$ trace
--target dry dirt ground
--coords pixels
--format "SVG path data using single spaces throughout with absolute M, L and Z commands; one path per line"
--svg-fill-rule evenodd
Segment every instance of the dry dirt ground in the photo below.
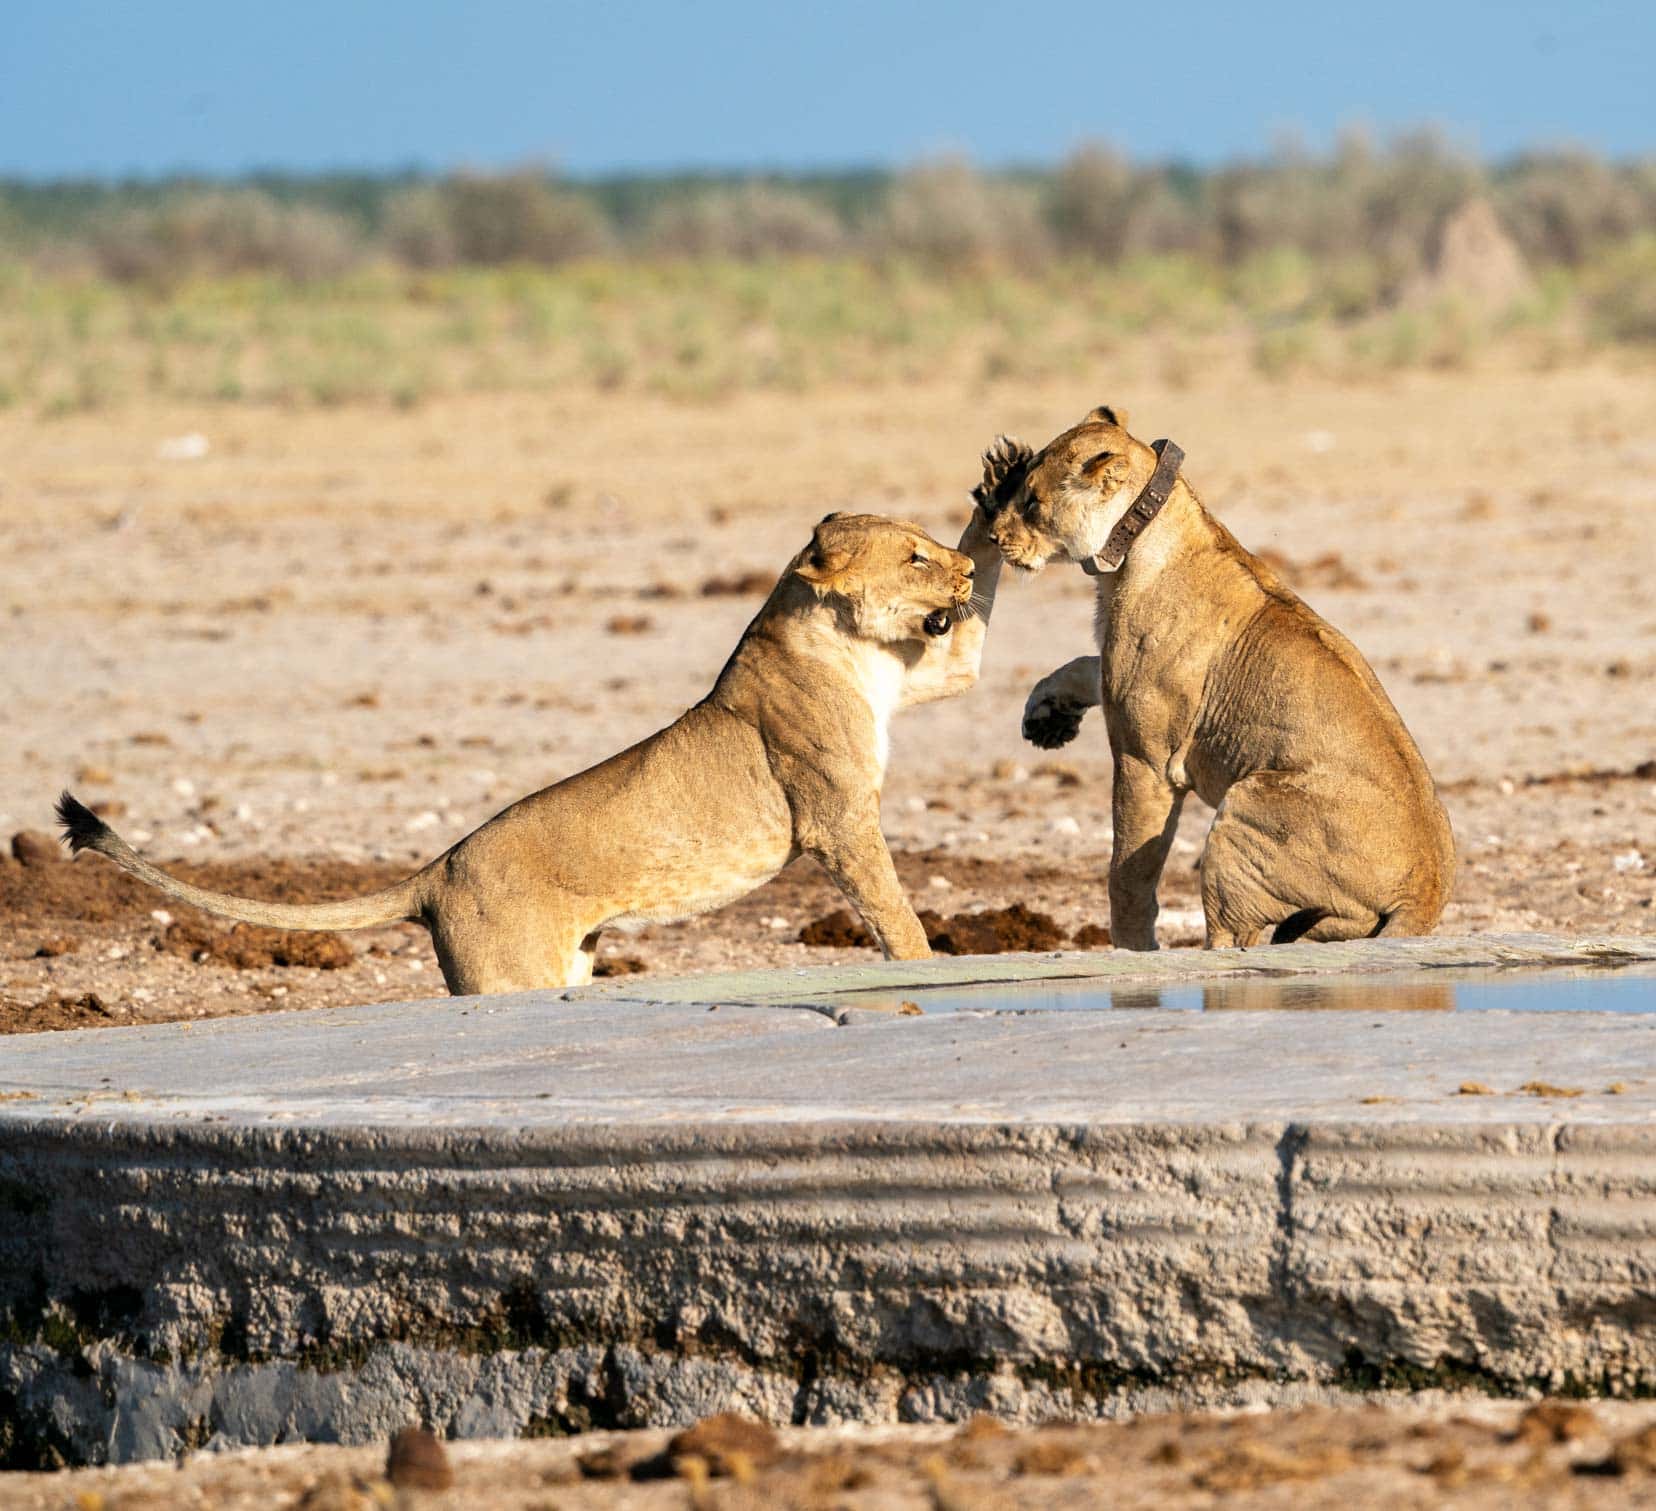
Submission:
M 50 831 L 52 798 L 70 784 L 154 858 L 258 895 L 321 898 L 375 885 L 433 855 L 506 803 L 656 730 L 705 692 L 773 576 L 828 509 L 854 507 L 905 515 L 953 541 L 982 446 L 1001 429 L 1040 443 L 1098 400 L 1125 402 L 1141 435 L 1175 435 L 1203 499 L 1254 549 L 1275 552 L 1305 595 L 1368 654 L 1444 786 L 1462 858 L 1446 933 L 1540 928 L 1656 933 L 1656 367 L 1624 361 L 1561 370 L 1422 372 L 1356 386 L 1259 380 L 1240 364 L 1166 376 L 1098 371 L 1037 385 L 958 383 L 742 397 L 713 408 L 629 397 L 514 394 L 433 402 L 419 411 L 141 408 L 49 419 L 0 413 L 0 710 L 0 850 L 15 831 Z M 884 824 L 917 905 L 948 917 L 1018 902 L 1051 916 L 1055 938 L 1108 923 L 1103 876 L 1111 836 L 1107 747 L 1097 716 L 1054 758 L 1020 742 L 1019 711 L 1032 680 L 1090 645 L 1090 590 L 1078 570 L 1005 581 L 979 688 L 968 697 L 906 714 L 896 726 Z M 23 839 L 0 864 L 0 1028 L 22 1031 L 423 996 L 442 989 L 425 935 L 410 925 L 346 937 L 235 935 L 122 880 L 96 856 L 65 862 Z M 605 969 L 668 972 L 856 958 L 856 946 L 801 944 L 800 929 L 839 904 L 808 861 L 724 912 L 603 944 Z M 1194 864 L 1210 814 L 1191 800 L 1163 887 L 1162 943 L 1188 947 L 1201 937 Z
M 164 1511 L 197 1505 L 217 1511 L 364 1511 L 392 1505 L 411 1511 L 622 1511 L 771 1511 L 775 1508 L 828 1511 L 999 1511 L 1003 1508 L 1241 1508 L 1338 1507 L 1343 1511 L 1392 1511 L 1396 1508 L 1613 1508 L 1656 1504 L 1656 1407 L 1543 1402 L 1527 1408 L 1492 1404 L 1325 1408 L 1254 1415 L 1145 1417 L 1121 1424 L 1009 1429 L 981 1417 L 959 1428 L 796 1429 L 777 1432 L 740 1419 L 714 1418 L 682 1433 L 599 1434 L 575 1440 L 449 1444 L 399 1442 L 397 1449 L 296 1447 L 196 1456 L 181 1463 L 0 1477 L 2 1511 Z

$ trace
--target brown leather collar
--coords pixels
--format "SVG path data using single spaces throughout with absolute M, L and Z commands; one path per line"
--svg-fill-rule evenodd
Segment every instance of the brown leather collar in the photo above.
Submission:
M 1119 569 L 1136 538 L 1166 504 L 1177 478 L 1185 454 L 1177 444 L 1167 439 L 1159 439 L 1151 444 L 1158 456 L 1158 463 L 1151 477 L 1134 502 L 1114 527 L 1101 551 L 1080 563 L 1084 572 L 1093 577 L 1107 575 Z

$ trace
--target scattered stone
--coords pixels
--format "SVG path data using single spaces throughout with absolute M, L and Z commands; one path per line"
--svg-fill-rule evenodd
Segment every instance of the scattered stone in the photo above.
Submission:
M 712 576 L 701 583 L 699 591 L 702 597 L 734 597 L 767 595 L 776 582 L 776 574 L 760 569 L 747 569 L 728 576 Z
M 1533 611 L 1527 616 L 1526 627 L 1529 632 L 1535 634 L 1545 633 L 1551 629 L 1551 620 L 1549 615 L 1541 611 Z
M 1478 1081 L 1469 1080 L 1461 1083 L 1457 1095 L 1496 1095 L 1494 1089 L 1488 1085 Z
M 654 621 L 650 616 L 642 614 L 621 614 L 612 616 L 606 623 L 605 628 L 609 634 L 620 636 L 632 636 L 647 633 L 654 627 Z
M 1558 1086 L 1539 1080 L 1533 1080 L 1525 1083 L 1519 1088 L 1521 1092 L 1537 1097 L 1550 1098 L 1572 1098 L 1582 1096 L 1583 1088 L 1567 1088 Z
M 1339 1449 L 1322 1452 L 1299 1453 L 1258 1442 L 1245 1442 L 1216 1453 L 1208 1464 L 1193 1476 L 1193 1483 L 1199 1488 L 1221 1495 L 1255 1490 L 1279 1483 L 1312 1481 L 1342 1473 L 1354 1466 L 1355 1461 L 1348 1452 Z
M 693 1459 L 703 1460 L 711 1477 L 749 1478 L 753 1469 L 769 1466 L 780 1457 L 781 1449 L 774 1429 L 763 1422 L 735 1413 L 721 1413 L 707 1418 L 674 1436 L 667 1445 L 666 1456 L 677 1472 L 683 1462 Z
M 170 747 L 173 743 L 166 733 L 159 731 L 138 731 L 129 736 L 129 743 L 141 746 L 164 747 Z
M 115 780 L 113 772 L 102 766 L 91 764 L 83 764 L 77 769 L 76 778 L 78 783 L 84 784 L 107 785 Z
M 53 958 L 72 953 L 78 948 L 79 941 L 71 936 L 50 936 L 41 942 L 34 952 L 34 958 Z
M 201 432 L 193 431 L 176 436 L 164 438 L 157 444 L 156 455 L 160 461 L 191 461 L 203 459 L 209 454 L 211 447 L 209 439 Z
M 1060 1440 L 1046 1439 L 1032 1444 L 1018 1453 L 1014 1460 L 1014 1473 L 1022 1477 L 1055 1477 L 1075 1475 L 1088 1472 L 1093 1466 L 1091 1459 L 1074 1444 Z
M 51 836 L 40 831 L 22 830 L 13 835 L 11 842 L 11 854 L 23 867 L 38 868 L 56 864 L 63 860 L 64 854 L 58 842 Z
M 386 1476 L 394 1487 L 438 1491 L 449 1489 L 453 1483 L 453 1475 L 443 1445 L 429 1429 L 411 1426 L 400 1431 L 391 1441 L 387 1464 Z
M 1366 580 L 1346 563 L 1340 553 L 1326 553 L 1308 561 L 1297 561 L 1271 547 L 1253 553 L 1280 578 L 1292 588 L 1361 589 L 1368 587 Z
M 1609 1461 L 1618 1475 L 1642 1474 L 1656 1474 L 1656 1425 L 1651 1425 L 1624 1437 L 1615 1444 Z
M 1594 1413 L 1585 1406 L 1570 1402 L 1544 1399 L 1530 1407 L 1521 1417 L 1513 1435 L 1515 1441 L 1535 1445 L 1570 1442 L 1597 1435 L 1602 1429 Z

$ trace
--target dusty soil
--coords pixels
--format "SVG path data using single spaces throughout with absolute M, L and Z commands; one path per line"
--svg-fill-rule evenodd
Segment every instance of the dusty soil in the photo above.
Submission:
M 704 693 L 773 575 L 827 509 L 858 506 L 906 516 L 953 540 L 982 445 L 1001 429 L 1040 442 L 1101 398 L 1125 400 L 1141 433 L 1179 437 L 1198 491 L 1247 544 L 1268 552 L 1369 656 L 1439 777 L 1457 830 L 1462 866 L 1443 930 L 1656 930 L 1656 370 L 1646 363 L 1530 371 L 1423 372 L 1372 384 L 1264 383 L 1244 368 L 1131 372 L 1125 359 L 1038 385 L 961 383 L 742 397 L 713 408 L 619 395 L 445 399 L 410 413 L 363 407 L 296 413 L 250 407 L 137 409 L 50 419 L 0 412 L 0 503 L 8 525 L 0 579 L 6 654 L 0 658 L 0 848 L 17 831 L 49 832 L 54 795 L 69 784 L 157 860 L 257 896 L 332 897 L 405 873 L 511 800 L 656 730 Z M 915 902 L 969 949 L 1019 936 L 1003 919 L 967 928 L 959 917 L 1018 905 L 1050 917 L 1055 935 L 1102 946 L 1110 817 L 1107 747 L 1097 716 L 1056 755 L 1021 742 L 1018 713 L 1033 680 L 1089 646 L 1091 599 L 1079 571 L 1006 581 L 977 691 L 903 716 L 896 727 L 884 822 Z M 227 932 L 114 875 L 97 856 L 61 863 L 30 842 L 0 864 L 0 1028 L 69 1027 L 416 996 L 441 989 L 427 940 L 410 927 L 324 940 Z M 705 918 L 604 941 L 605 969 L 672 972 L 860 957 L 849 931 L 826 947 L 800 943 L 801 930 L 844 904 L 805 862 L 741 903 Z M 1188 947 L 1201 937 L 1194 864 L 1211 813 L 1190 800 L 1163 886 L 1162 943 Z M 195 431 L 210 441 L 204 459 L 161 460 L 162 442 Z
M 529 1508 L 708 1508 L 843 1508 L 847 1511 L 998 1511 L 1006 1507 L 1132 1508 L 1333 1506 L 1349 1508 L 1648 1507 L 1656 1497 L 1656 1407 L 1541 1402 L 1527 1408 L 1483 1403 L 1306 1409 L 1255 1415 L 1145 1417 L 1119 1424 L 1011 1429 L 982 1417 L 960 1427 L 794 1429 L 778 1432 L 738 1418 L 714 1418 L 678 1434 L 646 1432 L 512 1443 L 438 1443 L 402 1435 L 396 1450 L 309 1446 L 194 1456 L 183 1463 L 0 1477 L 0 1507 L 139 1511 L 197 1504 L 218 1511 L 369 1511 L 374 1506 Z

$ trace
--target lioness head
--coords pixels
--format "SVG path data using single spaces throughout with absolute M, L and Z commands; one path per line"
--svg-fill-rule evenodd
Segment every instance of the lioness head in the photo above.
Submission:
M 1020 486 L 1001 490 L 1010 494 L 995 516 L 990 535 L 1009 563 L 1033 573 L 1055 558 L 1083 562 L 1101 550 L 1114 527 L 1156 470 L 1157 453 L 1127 433 L 1125 412 L 1102 405 L 1089 413 L 1081 423 L 1059 435 L 1023 466 Z
M 830 514 L 817 526 L 810 544 L 792 563 L 789 571 L 805 581 L 819 600 L 834 606 L 847 630 L 863 638 L 889 642 L 947 635 L 957 619 L 969 612 L 974 567 L 970 558 L 935 541 L 916 525 L 875 515 Z

